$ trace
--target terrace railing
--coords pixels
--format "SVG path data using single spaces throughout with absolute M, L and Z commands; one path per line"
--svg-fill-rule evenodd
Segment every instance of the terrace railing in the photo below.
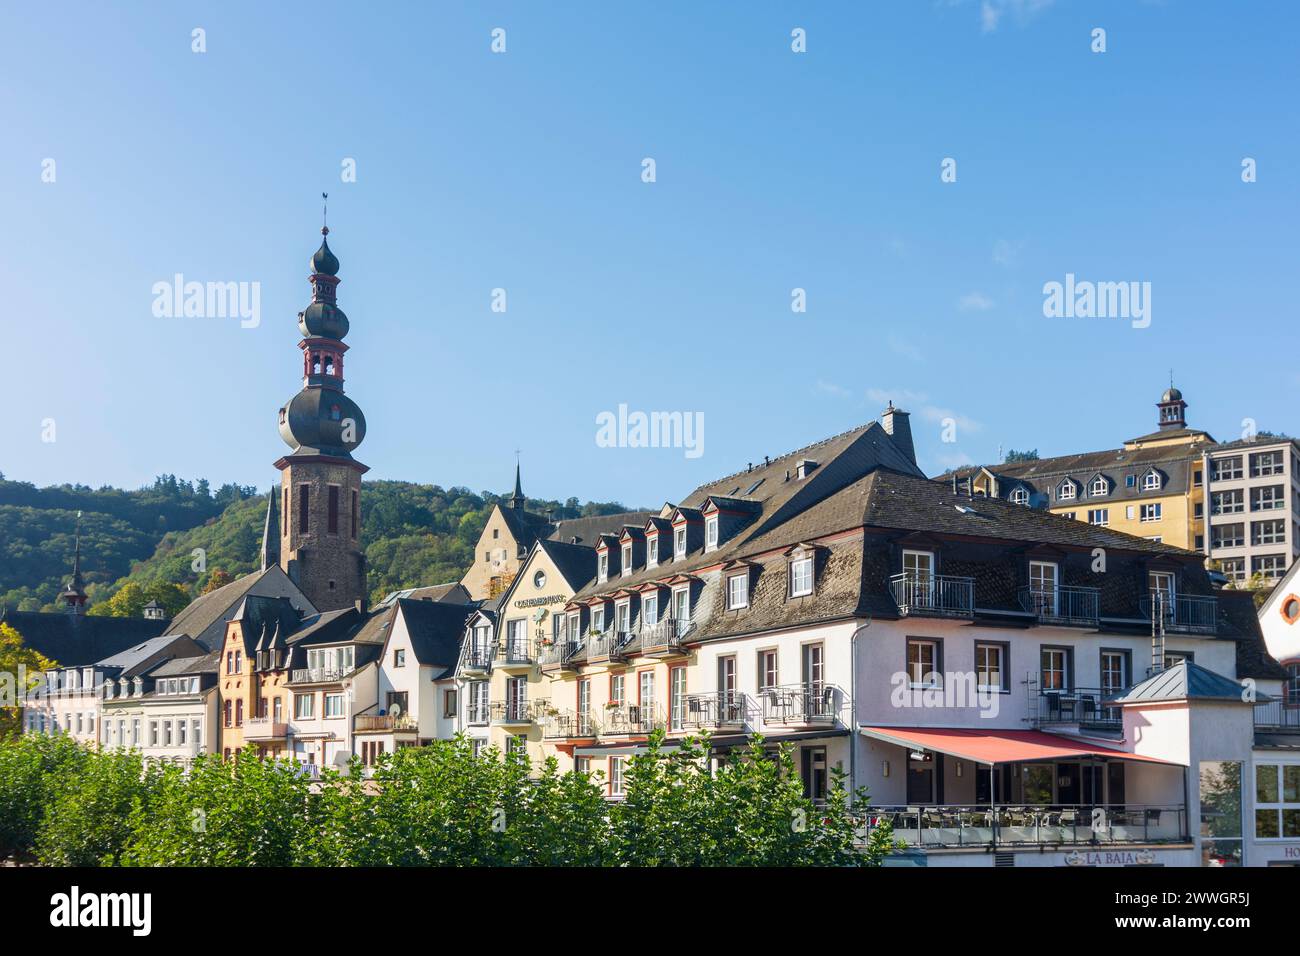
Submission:
M 1122 713 L 1115 701 L 1131 688 L 1076 687 L 1067 689 L 1038 688 L 1031 678 L 1029 695 L 1029 721 L 1036 725 L 1075 724 L 1096 729 L 1119 730 L 1122 726 Z
M 742 729 L 747 717 L 747 702 L 745 696 L 738 692 L 715 692 L 700 694 L 687 694 L 684 702 L 683 729 Z
M 1158 605 L 1162 616 L 1165 630 L 1186 633 L 1214 633 L 1217 629 L 1217 598 L 1195 595 L 1176 595 L 1172 597 L 1166 591 L 1153 589 L 1142 603 L 1144 613 L 1150 617 L 1154 612 L 1154 607 Z
M 1189 842 L 1186 807 L 1175 805 L 1125 805 L 1100 806 L 1084 805 L 1046 805 L 979 807 L 953 805 L 918 807 L 887 806 L 873 807 L 863 816 L 860 837 L 864 837 L 884 820 L 892 824 L 894 838 L 911 847 L 929 848 L 1123 845 Z
M 1021 606 L 1025 611 L 1035 614 L 1041 623 L 1096 627 L 1099 623 L 1099 589 L 1091 587 L 1063 586 L 1052 587 L 1030 586 L 1020 589 L 1018 595 Z
M 796 725 L 821 724 L 834 724 L 840 712 L 844 695 L 839 687 L 821 682 L 811 682 L 765 688 L 758 693 L 765 724 Z
M 1272 700 L 1256 702 L 1254 709 L 1254 721 L 1255 729 L 1271 732 L 1300 733 L 1300 701 L 1283 699 L 1270 699 Z
M 597 715 L 600 725 L 599 732 L 603 735 L 647 734 L 656 729 L 666 728 L 662 708 L 653 702 L 644 704 L 622 704 L 605 708 L 603 713 Z
M 901 615 L 908 616 L 970 617 L 974 614 L 974 579 L 969 577 L 902 573 L 891 576 L 891 590 Z

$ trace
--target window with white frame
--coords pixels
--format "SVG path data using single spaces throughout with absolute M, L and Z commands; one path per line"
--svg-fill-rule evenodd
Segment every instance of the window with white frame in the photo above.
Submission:
M 328 693 L 324 695 L 324 716 L 328 718 L 335 718 L 345 716 L 345 696 L 341 693 Z
M 631 542 L 626 542 L 622 548 L 622 555 L 621 576 L 629 576 L 633 570 L 633 547 Z
M 1057 612 L 1059 569 L 1057 563 L 1037 560 L 1032 560 L 1029 569 L 1029 587 L 1035 613 L 1055 616 Z
M 647 535 L 647 566 L 652 568 L 658 565 L 658 534 Z
M 977 642 L 975 646 L 975 655 L 977 686 L 983 692 L 1001 692 L 1009 689 L 1009 674 L 1007 668 L 1007 646 L 1000 643 Z
M 1241 455 L 1212 459 L 1211 464 L 1211 481 L 1235 480 L 1243 478 L 1243 460 Z
M 1128 685 L 1128 654 L 1122 651 L 1114 650 L 1102 650 L 1100 654 L 1101 688 L 1103 693 L 1114 694 L 1126 689 Z
M 598 556 L 598 580 L 602 582 L 608 579 L 608 552 L 601 552 Z
M 1282 577 L 1286 570 L 1287 563 L 1286 556 L 1282 554 L 1252 556 L 1251 563 L 1252 574 L 1259 574 L 1268 579 L 1274 579 Z
M 1252 522 L 1251 529 L 1251 541 L 1252 545 L 1285 543 L 1286 537 L 1286 519 L 1269 519 L 1261 521 Z
M 690 621 L 690 607 L 689 590 L 687 586 L 673 591 L 673 610 L 674 616 L 680 627 L 686 627 Z
M 1236 582 L 1244 581 L 1246 577 L 1245 562 L 1245 557 L 1238 557 L 1234 558 L 1222 558 L 1218 559 L 1222 571 L 1229 580 Z
M 794 557 L 791 561 L 789 567 L 790 597 L 801 597 L 813 594 L 813 556 L 804 554 Z
M 1266 452 L 1255 453 L 1250 455 L 1250 477 L 1262 477 L 1282 475 L 1285 469 L 1283 453 L 1280 449 Z
M 1098 509 L 1090 509 L 1088 513 L 1088 524 L 1098 526 L 1108 526 L 1109 520 L 1107 507 Z
M 727 579 L 727 609 L 732 610 L 748 607 L 749 580 L 747 572 L 730 575 Z
M 1235 489 L 1230 491 L 1212 492 L 1211 497 L 1211 514 L 1213 515 L 1244 512 L 1245 508 L 1243 489 Z
M 1159 490 L 1162 486 L 1162 478 L 1159 472 L 1153 469 L 1145 473 L 1142 480 L 1142 490 Z
M 1027 489 L 1022 486 L 1019 486 L 1012 490 L 1009 496 L 1010 503 L 1021 505 L 1028 505 L 1030 496 Z
M 907 643 L 907 667 L 910 683 L 913 688 L 941 687 L 939 642 L 935 640 L 909 639 Z
M 1059 484 L 1057 491 L 1057 496 L 1058 500 L 1074 500 L 1076 497 L 1076 488 L 1075 484 L 1072 480 L 1066 479 Z
M 1285 507 L 1284 486 L 1279 485 L 1251 488 L 1251 510 L 1255 511 L 1280 509 Z
M 779 683 L 778 666 L 778 652 L 774 649 L 766 649 L 758 651 L 759 691 L 777 687 Z
M 615 797 L 625 796 L 624 781 L 624 764 L 625 758 L 621 756 L 610 756 L 609 760 L 610 778 L 610 796 Z
M 1046 690 L 1064 690 L 1069 688 L 1070 680 L 1070 652 L 1067 648 L 1051 647 L 1042 647 L 1040 653 L 1040 669 L 1041 689 Z
M 1162 520 L 1162 504 L 1158 502 L 1156 503 L 1148 503 L 1140 505 L 1140 522 L 1153 522 Z
M 642 625 L 647 628 L 654 626 L 658 621 L 658 594 L 654 590 L 643 594 L 641 607 Z
M 1266 840 L 1300 838 L 1300 763 L 1257 763 L 1255 767 L 1255 835 L 1257 839 Z
M 1108 495 L 1110 488 L 1110 482 L 1103 476 L 1097 475 L 1092 481 L 1090 486 L 1089 495 L 1096 497 Z
M 314 717 L 315 694 L 310 693 L 304 694 L 296 694 L 294 699 L 295 713 L 295 719 L 309 719 Z
M 1245 540 L 1245 524 L 1240 522 L 1224 524 L 1211 524 L 1211 546 L 1216 549 L 1240 547 L 1244 546 Z
M 687 531 L 686 527 L 675 528 L 675 557 L 679 559 L 685 557 L 687 548 Z
M 717 514 L 706 517 L 705 522 L 705 550 L 709 551 L 713 550 L 718 546 L 719 530 L 719 518 Z

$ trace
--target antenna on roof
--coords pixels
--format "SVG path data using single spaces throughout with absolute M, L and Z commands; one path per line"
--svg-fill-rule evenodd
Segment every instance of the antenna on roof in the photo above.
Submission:
M 322 220 L 322 235 L 328 235 L 327 218 L 327 207 L 328 193 L 322 192 L 323 205 Z

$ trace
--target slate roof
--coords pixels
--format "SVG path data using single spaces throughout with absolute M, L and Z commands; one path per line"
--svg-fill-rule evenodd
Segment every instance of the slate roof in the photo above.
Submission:
M 191 656 L 201 649 L 193 640 L 183 635 L 160 635 L 97 662 L 96 667 L 104 671 L 114 678 L 128 678 L 151 673 L 156 667 L 178 655 Z
M 323 644 L 342 643 L 355 640 L 360 636 L 366 624 L 377 616 L 364 614 L 353 607 L 346 607 L 317 614 L 302 621 L 300 627 L 288 636 L 288 644 L 292 648 Z M 366 630 L 364 643 L 383 644 L 383 635 Z
M 413 652 L 419 663 L 442 669 L 434 674 L 435 680 L 456 667 L 466 623 L 477 609 L 477 604 L 455 604 L 418 600 L 400 600 L 398 605 L 409 635 Z
M 160 665 L 150 673 L 153 678 L 157 678 L 204 674 L 216 674 L 219 669 L 221 654 L 219 650 L 206 655 L 196 656 L 176 657 Z
M 224 640 L 225 626 L 239 608 L 241 599 L 248 595 L 288 598 L 294 607 L 312 614 L 316 610 L 276 564 L 263 571 L 253 572 L 194 600 L 171 621 L 166 630 L 167 634 L 186 634 L 210 650 L 218 648 Z
M 1285 680 L 1289 676 L 1281 664 L 1269 654 L 1251 592 L 1228 589 L 1216 589 L 1214 593 L 1220 610 L 1220 617 L 1228 627 L 1219 629 L 1222 635 L 1230 628 L 1237 641 L 1236 654 L 1236 671 L 1238 678 L 1252 678 L 1258 680 Z
M 1236 682 L 1192 662 L 1184 660 L 1136 685 L 1126 694 L 1118 699 L 1119 703 L 1195 700 L 1219 700 L 1243 702 L 1243 687 Z
M 1230 442 L 1216 444 L 1209 449 L 1212 453 L 1227 452 L 1239 450 L 1263 450 L 1273 446 L 1289 444 L 1300 453 L 1300 440 L 1286 435 L 1267 435 L 1259 432 L 1253 439 L 1241 439 Z
M 567 541 L 542 540 L 537 543 L 555 565 L 557 569 L 576 592 L 589 583 L 596 576 L 597 558 L 594 546 L 568 544 Z
M 89 665 L 164 633 L 169 627 L 169 621 L 140 618 L 126 618 L 56 612 L 52 613 L 18 611 L 5 608 L 0 610 L 0 620 L 10 625 L 22 636 L 24 644 L 64 667 Z
M 658 512 L 646 511 L 630 511 L 609 515 L 590 516 L 572 519 L 564 519 L 557 522 L 546 536 L 550 541 L 569 543 L 573 537 L 579 538 L 577 543 L 593 547 L 601 534 L 620 534 L 625 526 L 634 526 L 642 529 L 650 518 L 658 515 Z

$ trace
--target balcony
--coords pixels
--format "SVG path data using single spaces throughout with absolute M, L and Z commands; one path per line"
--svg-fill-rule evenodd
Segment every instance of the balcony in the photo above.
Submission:
M 653 703 L 635 705 L 631 704 L 621 704 L 606 707 L 600 719 L 601 725 L 599 732 L 603 735 L 618 735 L 647 734 L 654 730 L 666 728 L 662 709 Z
M 1099 627 L 1099 589 L 1090 587 L 1059 586 L 1055 587 L 1031 586 L 1019 589 L 1018 595 L 1021 606 L 1024 610 L 1035 615 L 1039 623 L 1068 626 Z
M 974 578 L 965 577 L 917 575 L 912 573 L 895 574 L 890 578 L 892 594 L 902 616 L 955 617 L 972 617 L 974 612 Z
M 491 643 L 479 643 L 471 642 L 464 647 L 460 668 L 463 674 L 481 674 L 490 671 L 495 652 L 495 645 Z
M 1183 806 L 1111 805 L 1095 808 L 1089 805 L 1036 805 L 999 807 L 939 806 L 915 807 L 884 806 L 870 808 L 863 821 L 865 834 L 885 820 L 893 824 L 894 838 L 912 847 L 939 849 L 970 847 L 996 847 L 1001 848 L 1065 846 L 1112 846 L 1192 842 L 1187 832 L 1186 810 Z
M 1213 634 L 1217 629 L 1217 598 L 1191 595 L 1178 595 L 1171 598 L 1168 592 L 1153 589 L 1142 603 L 1143 612 L 1150 617 L 1155 614 L 1155 606 L 1159 606 L 1166 632 Z
M 282 721 L 275 721 L 271 718 L 263 717 L 254 717 L 245 721 L 243 737 L 247 741 L 262 741 L 281 740 L 287 737 L 289 723 Z
M 720 730 L 743 731 L 747 716 L 747 702 L 743 694 L 736 692 L 716 692 L 704 694 L 688 694 L 685 698 L 685 714 L 681 725 L 685 729 Z
M 396 715 L 360 715 L 356 717 L 355 732 L 413 732 L 418 730 L 418 722 L 413 716 L 407 713 Z
M 486 726 L 489 722 L 491 718 L 491 709 L 488 703 L 484 702 L 472 702 L 468 705 L 466 719 L 468 724 L 472 726 Z
M 539 653 L 539 662 L 544 673 L 566 670 L 577 670 L 577 663 L 571 659 L 582 649 L 582 642 L 569 640 L 547 644 L 544 640 Z
M 675 618 L 666 618 L 648 627 L 643 627 L 639 634 L 639 654 L 650 657 L 663 657 L 684 653 L 681 641 L 689 629 L 689 622 L 680 621 Z
M 1115 702 L 1129 691 L 1128 687 L 1112 688 L 1078 687 L 1067 689 L 1037 689 L 1030 684 L 1029 719 L 1034 726 L 1064 725 L 1077 725 L 1082 729 L 1116 732 L 1122 729 L 1122 710 Z
M 1300 733 L 1300 701 L 1280 699 L 1256 702 L 1254 709 L 1254 723 L 1256 731 L 1279 733 Z
M 298 684 L 327 683 L 338 682 L 349 676 L 355 671 L 355 667 L 341 667 L 333 665 L 293 669 L 291 675 L 291 683 Z
M 543 737 L 549 739 L 580 739 L 597 737 L 600 728 L 590 713 L 564 711 L 557 715 L 549 716 L 543 723 Z
M 625 650 L 635 636 L 635 632 L 617 631 L 611 629 L 601 632 L 589 632 L 586 642 L 586 663 L 595 663 L 614 662 L 625 660 L 627 656 Z
M 503 702 L 494 702 L 490 704 L 490 722 L 497 726 L 524 725 L 533 723 L 548 705 L 548 701 L 512 700 Z
M 504 669 L 523 668 L 528 668 L 537 662 L 537 654 L 533 642 L 523 638 L 508 638 L 499 645 L 495 658 L 496 664 Z
M 802 726 L 834 724 L 842 706 L 843 693 L 839 687 L 823 683 L 814 682 L 809 683 L 763 688 L 759 694 L 765 725 Z

